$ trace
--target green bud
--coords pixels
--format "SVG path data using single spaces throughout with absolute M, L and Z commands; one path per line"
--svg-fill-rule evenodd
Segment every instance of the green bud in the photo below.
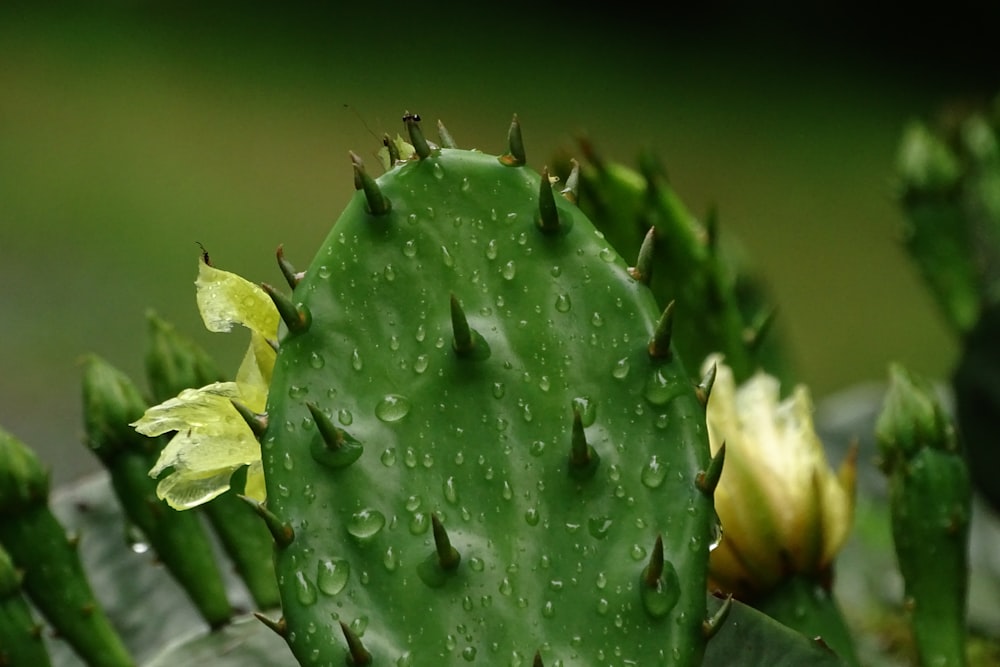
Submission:
M 876 427 L 876 431 L 883 468 L 890 472 L 899 459 L 911 459 L 922 447 L 957 452 L 958 446 L 953 424 L 945 412 L 932 387 L 925 379 L 915 376 L 899 364 L 891 364 L 889 370 L 890 383 Z
M 144 414 L 147 404 L 137 387 L 126 375 L 95 355 L 86 358 L 83 385 L 83 399 L 86 445 L 106 462 L 112 459 L 122 447 L 134 447 L 145 450 L 154 446 L 155 442 L 137 433 L 130 425 Z
M 942 140 L 938 139 L 924 124 L 914 123 L 906 129 L 898 158 L 898 170 L 906 190 L 941 193 L 951 190 L 957 183 L 961 175 L 961 168 L 957 159 Z
M 10 434 L 0 429 L 0 459 L 3 463 L 0 467 L 0 515 L 16 514 L 23 510 L 46 502 L 49 489 L 49 474 L 34 453 L 27 446 Z
M 209 355 L 192 340 L 180 334 L 173 325 L 150 310 L 147 314 L 149 329 L 149 340 L 145 360 L 146 373 L 154 401 L 161 402 L 173 397 L 185 389 L 201 387 L 224 379 Z

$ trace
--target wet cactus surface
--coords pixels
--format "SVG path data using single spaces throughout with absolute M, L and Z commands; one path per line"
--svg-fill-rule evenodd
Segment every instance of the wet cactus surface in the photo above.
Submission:
M 416 153 L 374 180 L 355 157 L 356 193 L 303 275 L 288 275 L 294 287 L 282 313 L 285 320 L 261 442 L 284 618 L 272 622 L 302 664 L 432 665 L 474 663 L 497 665 L 700 664 L 705 642 L 707 556 L 716 531 L 703 397 L 670 347 L 671 309 L 655 302 L 647 287 L 630 276 L 625 262 L 549 179 L 526 165 L 515 122 L 509 152 L 503 156 L 426 144 L 414 119 L 407 120 Z

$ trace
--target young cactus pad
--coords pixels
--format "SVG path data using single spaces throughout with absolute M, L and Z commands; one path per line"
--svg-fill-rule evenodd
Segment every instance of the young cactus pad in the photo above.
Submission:
M 444 665 L 471 662 L 492 665 L 698 665 L 705 647 L 706 569 L 714 518 L 711 486 L 697 481 L 710 462 L 703 404 L 669 342 L 670 326 L 647 287 L 631 278 L 624 262 L 576 207 L 554 192 L 550 180 L 526 166 L 516 118 L 506 156 L 435 146 L 425 140 L 414 118 L 406 117 L 415 154 L 375 180 L 353 155 L 357 192 L 287 299 L 275 295 L 286 323 L 269 395 L 267 429 L 260 438 L 267 485 L 266 513 L 274 530 L 284 619 L 272 623 L 304 665 Z

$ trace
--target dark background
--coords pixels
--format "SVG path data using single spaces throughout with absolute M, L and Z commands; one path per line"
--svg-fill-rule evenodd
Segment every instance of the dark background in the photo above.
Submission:
M 818 399 L 858 383 L 883 381 L 890 359 L 936 378 L 947 376 L 958 350 L 897 240 L 902 219 L 894 198 L 893 171 L 900 136 L 907 121 L 935 116 L 942 108 L 979 104 L 1000 90 L 996 52 L 989 42 L 1000 24 L 997 6 L 970 2 L 931 7 L 821 3 L 747 8 L 738 2 L 641 9 L 627 3 L 587 4 L 500 3 L 314 4 L 265 2 L 135 2 L 8 2 L 0 6 L 0 417 L 0 425 L 38 449 L 60 482 L 97 468 L 81 444 L 80 357 L 96 352 L 142 382 L 146 307 L 152 307 L 215 354 L 224 368 L 234 371 L 246 343 L 245 332 L 222 335 L 204 332 L 193 301 L 198 242 L 208 247 L 216 264 L 255 280 L 279 281 L 272 254 L 280 242 L 296 264 L 306 265 L 352 191 L 348 149 L 373 160 L 382 132 L 398 132 L 405 109 L 444 121 L 461 145 L 501 153 L 512 113 L 522 120 L 530 165 L 538 168 L 585 131 L 607 157 L 633 164 L 639 149 L 652 148 L 661 156 L 681 197 L 698 214 L 717 204 L 723 227 L 741 239 L 773 290 L 800 374 Z

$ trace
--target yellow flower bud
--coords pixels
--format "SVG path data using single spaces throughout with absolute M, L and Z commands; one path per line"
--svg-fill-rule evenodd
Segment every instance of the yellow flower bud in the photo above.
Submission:
M 806 575 L 822 580 L 828 577 L 831 563 L 848 536 L 853 518 L 855 455 L 851 453 L 838 475 L 830 467 L 812 421 L 813 405 L 807 388 L 799 384 L 788 398 L 781 400 L 778 379 L 760 371 L 737 388 L 731 369 L 714 356 L 705 361 L 705 370 L 716 364 L 717 372 L 707 406 L 707 423 L 713 455 L 725 442 L 726 455 L 721 477 L 715 493 L 715 504 L 723 529 L 723 541 L 710 555 L 710 585 L 747 600 L 767 592 L 793 574 Z

